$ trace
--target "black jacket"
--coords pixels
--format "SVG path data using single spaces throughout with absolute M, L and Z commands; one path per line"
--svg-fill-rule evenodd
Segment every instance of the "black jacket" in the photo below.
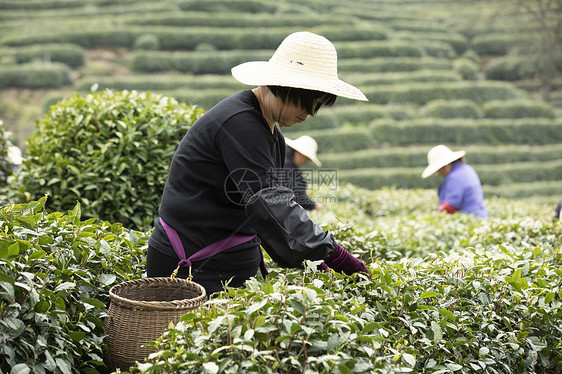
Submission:
M 331 235 L 323 232 L 313 223 L 300 205 L 276 202 L 269 199 L 262 199 L 262 192 L 281 187 L 276 173 L 284 168 L 285 140 L 277 126 L 272 133 L 260 110 L 259 102 L 251 90 L 246 90 L 227 98 L 205 113 L 188 131 L 182 140 L 173 158 L 158 213 L 166 223 L 177 231 L 188 257 L 200 249 L 233 234 L 259 234 L 254 239 L 213 257 L 205 266 L 212 269 L 257 268 L 260 261 L 259 253 L 256 249 L 261 243 L 274 260 L 285 266 L 300 266 L 301 258 L 324 259 L 330 255 L 335 244 Z M 173 249 L 159 220 L 155 218 L 155 225 L 148 244 L 163 253 L 175 257 Z M 293 238 L 303 246 L 294 247 L 285 241 Z M 245 208 L 249 201 L 254 202 L 249 210 Z M 311 232 L 303 227 L 314 228 Z M 287 190 L 282 195 L 286 198 Z

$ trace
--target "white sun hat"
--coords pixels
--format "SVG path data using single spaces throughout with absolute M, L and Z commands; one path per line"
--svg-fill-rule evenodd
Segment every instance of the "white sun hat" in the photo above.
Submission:
M 318 148 L 317 142 L 313 138 L 309 136 L 304 135 L 294 140 L 288 139 L 290 138 L 285 138 L 286 145 L 305 156 L 313 162 L 316 166 L 321 167 L 321 163 L 316 156 Z
M 18 165 L 17 166 L 21 165 L 23 161 L 22 152 L 20 148 L 12 144 L 11 143 L 8 147 L 7 156 L 8 160 L 14 165 Z
M 422 174 L 422 178 L 426 178 L 430 176 L 436 172 L 443 167 L 459 159 L 465 155 L 465 151 L 460 151 L 454 152 L 445 145 L 439 145 L 434 147 L 429 151 L 427 155 L 428 161 L 428 165 L 425 169 Z
M 357 88 L 339 79 L 337 68 L 337 53 L 333 44 L 325 37 L 309 32 L 296 32 L 286 37 L 279 46 L 269 61 L 250 61 L 231 68 L 232 76 L 243 84 L 261 86 L 268 85 L 289 87 L 320 91 L 355 100 L 368 101 L 365 95 Z

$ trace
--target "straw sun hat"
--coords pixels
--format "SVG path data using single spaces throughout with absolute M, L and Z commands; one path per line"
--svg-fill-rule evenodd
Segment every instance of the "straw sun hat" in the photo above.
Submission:
M 21 165 L 23 161 L 22 152 L 20 148 L 14 145 L 9 145 L 8 148 L 7 157 L 10 162 L 15 165 Z
M 313 162 L 316 166 L 321 167 L 321 163 L 316 156 L 318 147 L 317 143 L 314 139 L 309 136 L 304 135 L 294 140 L 288 139 L 290 138 L 285 138 L 286 145 L 305 156 Z
M 339 79 L 337 69 L 337 53 L 333 44 L 323 36 L 308 32 L 298 32 L 288 35 L 279 46 L 269 61 L 250 61 L 233 67 L 231 71 L 234 78 L 244 84 L 260 86 L 268 85 L 289 87 L 320 91 L 355 100 L 368 101 L 365 95 L 357 88 Z
M 433 174 L 443 167 L 459 159 L 465 155 L 465 151 L 460 151 L 454 152 L 445 145 L 439 145 L 434 147 L 428 152 L 427 156 L 429 165 L 425 169 L 422 174 L 422 178 L 426 178 Z

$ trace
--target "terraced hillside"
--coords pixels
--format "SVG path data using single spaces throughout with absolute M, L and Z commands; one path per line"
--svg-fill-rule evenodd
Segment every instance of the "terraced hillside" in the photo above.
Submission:
M 289 138 L 308 133 L 318 140 L 323 167 L 338 169 L 338 180 L 372 189 L 385 186 L 435 188 L 440 182 L 438 175 L 423 181 L 419 176 L 426 164 L 426 152 L 434 145 L 441 143 L 467 151 L 467 160 L 480 174 L 486 194 L 514 198 L 537 198 L 547 202 L 556 201 L 562 196 L 562 111 L 562 78 L 553 79 L 548 101 L 539 101 L 540 81 L 534 68 L 523 58 L 515 55 L 521 48 L 521 39 L 531 39 L 538 27 L 526 13 L 494 1 L 446 0 L 435 1 L 397 0 L 389 1 L 355 0 L 352 6 L 343 6 L 340 0 L 192 0 L 166 0 L 158 2 L 139 0 L 0 0 L 0 95 L 0 116 L 22 146 L 33 127 L 33 121 L 44 113 L 49 105 L 68 95 L 107 88 L 161 92 L 207 109 L 226 96 L 245 88 L 229 75 L 230 68 L 243 61 L 268 59 L 282 39 L 292 31 L 307 30 L 326 36 L 337 46 L 341 78 L 361 88 L 371 101 L 363 104 L 340 98 L 334 107 L 323 109 L 317 116 L 294 128 L 283 130 Z

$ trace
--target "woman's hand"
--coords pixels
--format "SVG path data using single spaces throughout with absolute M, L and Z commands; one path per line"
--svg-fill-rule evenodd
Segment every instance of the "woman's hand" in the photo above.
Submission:
M 332 254 L 325 262 L 326 265 L 336 271 L 349 275 L 359 272 L 369 275 L 369 272 L 365 265 L 362 261 L 350 254 L 347 250 L 337 244 Z

